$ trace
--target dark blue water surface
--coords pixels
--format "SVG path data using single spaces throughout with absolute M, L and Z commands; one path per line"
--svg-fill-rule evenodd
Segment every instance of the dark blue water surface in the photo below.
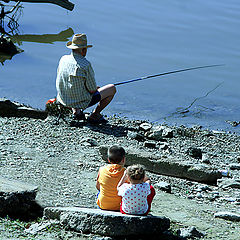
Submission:
M 177 125 L 184 124 L 188 126 L 201 125 L 206 128 L 224 130 L 240 133 L 240 125 L 235 128 L 225 121 L 240 121 L 240 83 L 239 79 L 240 47 L 240 2 L 236 0 L 213 0 L 209 1 L 191 0 L 180 1 L 176 0 L 141 0 L 121 1 L 107 0 L 103 1 L 91 0 L 73 1 L 75 5 L 74 11 L 69 11 L 52 4 L 39 4 L 23 3 L 23 14 L 19 19 L 19 36 L 14 36 L 13 40 L 24 52 L 14 56 L 11 60 L 6 60 L 0 70 L 0 96 L 25 103 L 44 110 L 45 102 L 56 95 L 55 84 L 56 70 L 59 59 L 64 54 L 68 54 L 70 50 L 65 47 L 66 41 L 72 37 L 73 33 L 83 32 L 87 34 L 89 43 L 95 46 L 88 51 L 87 57 L 91 62 L 94 68 L 98 85 L 117 82 L 157 73 L 197 66 L 212 64 L 225 64 L 225 66 L 191 71 L 119 86 L 118 93 L 113 101 L 103 113 L 110 115 L 115 114 L 137 119 L 145 119 L 155 122 Z M 189 106 L 188 113 L 179 113 Z

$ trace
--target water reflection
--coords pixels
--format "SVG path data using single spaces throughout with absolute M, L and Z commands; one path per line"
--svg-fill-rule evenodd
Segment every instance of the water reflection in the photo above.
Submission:
M 51 44 L 58 41 L 62 41 L 64 42 L 68 41 L 70 37 L 74 34 L 72 28 L 69 28 L 56 34 L 19 34 L 19 29 L 18 31 L 19 26 L 18 21 L 19 18 L 22 14 L 22 7 L 19 0 L 14 6 L 10 5 L 4 5 L 0 3 L 1 10 L 0 17 L 0 34 L 1 32 L 0 41 L 0 62 L 3 66 L 6 60 L 11 60 L 13 56 L 24 51 L 17 46 L 22 45 L 22 42 L 29 42 L 44 43 Z M 16 43 L 17 45 L 13 44 Z
M 72 28 L 69 28 L 65 30 L 60 32 L 57 34 L 44 34 L 40 35 L 34 34 L 27 34 L 21 35 L 17 34 L 13 36 L 10 37 L 13 42 L 19 44 L 17 45 L 21 45 L 23 41 L 24 42 L 32 42 L 43 43 L 47 43 L 51 44 L 55 42 L 60 41 L 64 42 L 69 40 L 69 39 L 74 33 Z

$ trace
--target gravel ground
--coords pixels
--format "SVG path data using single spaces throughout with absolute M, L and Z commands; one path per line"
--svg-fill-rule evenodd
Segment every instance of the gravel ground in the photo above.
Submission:
M 162 181 L 169 183 L 172 189 L 171 195 L 157 190 L 157 194 L 153 202 L 152 214 L 164 215 L 170 218 L 175 225 L 181 227 L 194 226 L 200 231 L 205 233 L 204 239 L 225 239 L 238 240 L 240 235 L 239 223 L 214 218 L 214 213 L 221 211 L 240 213 L 240 192 L 238 187 L 220 187 L 227 181 L 234 181 L 240 183 L 239 171 L 240 157 L 240 135 L 201 129 L 200 125 L 190 128 L 182 127 L 171 127 L 174 137 L 164 138 L 164 142 L 150 140 L 157 146 L 153 148 L 145 147 L 148 139 L 144 136 L 144 132 L 138 127 L 145 121 L 131 120 L 111 116 L 107 125 L 97 126 L 83 124 L 73 127 L 61 120 L 59 125 L 54 125 L 54 117 L 49 117 L 45 120 L 41 120 L 22 118 L 0 118 L 0 175 L 9 179 L 18 180 L 37 185 L 39 189 L 36 200 L 43 206 L 76 206 L 96 208 L 95 200 L 96 196 L 95 181 L 99 167 L 105 164 L 98 150 L 98 146 L 118 144 L 126 148 L 139 149 L 144 152 L 152 153 L 162 158 L 183 159 L 195 164 L 207 165 L 219 170 L 230 170 L 230 176 L 221 178 L 216 186 L 208 185 L 177 178 L 148 173 L 154 185 Z M 20 228 L 14 227 L 17 223 L 7 219 L 1 218 L 0 225 L 0 239 L 32 239 L 22 232 L 27 223 L 20 223 Z M 75 233 L 64 232 L 64 230 L 55 229 L 52 234 L 48 232 L 40 233 L 33 239 L 80 239 L 91 238 L 88 236 L 79 236 Z M 198 159 L 189 155 L 189 149 L 194 147 L 201 150 L 202 158 Z M 141 138 L 134 137 L 131 133 L 141 134 Z

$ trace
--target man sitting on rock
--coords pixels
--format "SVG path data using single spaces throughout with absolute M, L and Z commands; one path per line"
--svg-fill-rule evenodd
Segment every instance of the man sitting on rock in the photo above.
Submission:
M 72 49 L 72 53 L 69 55 L 65 55 L 60 59 L 58 68 L 56 81 L 57 95 L 57 101 L 64 106 L 72 108 L 73 114 L 74 119 L 81 119 L 81 111 L 85 110 L 85 109 L 98 103 L 97 107 L 95 109 L 89 117 L 88 120 L 91 123 L 101 123 L 106 121 L 100 113 L 111 101 L 116 93 L 116 89 L 113 84 L 109 84 L 102 87 L 97 87 L 96 83 L 93 69 L 90 62 L 85 58 L 88 48 L 93 46 L 87 44 L 87 38 L 85 34 L 74 34 L 72 41 L 70 41 L 65 45 L 70 49 Z
M 109 164 L 105 166 L 101 167 L 100 167 L 97 178 L 96 187 L 99 191 L 97 202 L 99 208 L 106 210 L 116 210 L 120 211 L 120 205 L 122 197 L 118 196 L 117 186 L 124 173 L 125 169 L 124 167 L 125 161 L 125 151 L 122 147 L 118 146 L 113 146 L 108 149 L 108 158 Z

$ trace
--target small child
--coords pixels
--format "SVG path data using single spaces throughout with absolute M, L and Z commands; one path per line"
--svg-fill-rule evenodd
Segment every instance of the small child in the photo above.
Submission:
M 120 209 L 121 198 L 122 197 L 118 196 L 117 185 L 123 175 L 125 170 L 124 166 L 125 162 L 125 151 L 122 147 L 114 145 L 108 149 L 108 160 L 109 164 L 105 166 L 101 167 L 100 167 L 97 178 L 96 187 L 99 191 L 98 197 L 97 200 L 97 204 L 101 209 L 108 210 L 115 210 L 119 211 Z
M 151 207 L 151 203 L 155 195 L 155 191 L 151 184 L 151 182 L 149 178 L 145 176 L 145 171 L 142 165 L 136 164 L 138 165 L 133 165 L 128 167 L 119 183 L 117 187 L 119 196 L 122 196 L 122 200 L 120 208 L 120 211 L 125 214 L 142 215 L 147 215 L 149 212 Z M 127 179 L 130 183 L 126 183 Z

